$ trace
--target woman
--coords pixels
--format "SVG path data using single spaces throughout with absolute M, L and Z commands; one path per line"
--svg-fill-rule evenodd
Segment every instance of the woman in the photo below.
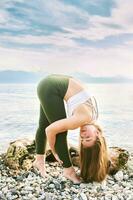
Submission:
M 69 154 L 68 150 L 67 141 L 67 131 L 75 129 L 80 127 L 80 160 L 81 178 L 85 181 L 102 181 L 106 177 L 108 165 L 108 156 L 106 144 L 104 137 L 103 137 L 101 128 L 93 122 L 97 119 L 97 106 L 94 105 L 91 96 L 88 92 L 86 87 L 79 81 L 68 75 L 64 75 L 52 74 L 41 80 L 37 88 L 37 92 L 40 102 L 40 113 L 39 126 L 37 130 L 35 139 L 36 143 L 36 158 L 33 164 L 40 172 L 44 178 L 46 174 L 45 163 L 45 155 L 46 141 L 48 140 L 49 145 L 55 157 L 63 166 L 63 175 L 75 183 L 79 183 L 81 180 L 77 175 L 72 164 Z M 64 100 L 67 106 L 68 118 L 67 116 L 64 104 Z

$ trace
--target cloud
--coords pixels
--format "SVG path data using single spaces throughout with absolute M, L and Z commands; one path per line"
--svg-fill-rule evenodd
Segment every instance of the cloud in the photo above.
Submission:
M 44 2 L 43 5 L 44 10 L 50 15 L 50 18 L 46 19 L 43 20 L 45 20 L 56 25 L 64 27 L 70 27 L 77 28 L 85 26 L 89 24 L 89 16 L 87 12 L 83 12 L 80 8 L 70 5 L 67 4 L 67 7 L 62 1 L 54 0 L 52 1 L 47 1 L 47 3 Z M 51 15 L 52 12 L 52 17 Z
M 70 32 L 76 37 L 80 37 L 85 38 L 89 40 L 101 40 L 107 37 L 112 36 L 120 36 L 120 34 L 131 33 L 133 33 L 133 28 L 132 24 L 133 18 L 133 11 L 132 13 L 133 3 L 129 0 L 126 1 L 122 0 L 116 0 L 116 7 L 113 8 L 110 17 L 102 17 L 104 16 L 94 15 L 90 16 L 89 25 L 87 28 L 83 29 L 78 29 L 78 31 L 72 28 L 66 28 L 64 29 Z
M 7 19 L 8 17 L 9 19 L 9 17 L 8 13 L 3 10 L 0 10 L 0 24 L 4 24 L 3 25 L 6 23 Z
M 116 0 L 116 8 L 113 9 L 112 14 L 112 18 L 115 22 L 116 19 L 116 23 L 121 24 L 123 27 L 131 29 L 133 32 L 133 29 L 131 25 L 132 25 L 133 18 L 133 14 L 132 10 L 133 6 L 133 2 L 132 2 L 129 0 L 123 1 L 125 0 Z
M 98 50 L 100 51 L 95 51 L 95 49 L 91 48 L 88 51 L 88 48 L 84 48 L 78 49 L 77 53 L 73 52 L 61 52 L 57 50 L 51 50 L 44 52 L 29 51 L 24 50 L 6 49 L 0 48 L 0 66 L 5 69 L 8 69 L 8 65 L 9 66 L 13 69 L 17 70 L 34 71 L 43 71 L 63 73 L 68 73 L 74 71 L 83 71 L 89 74 L 96 76 L 107 76 L 120 75 L 129 76 L 133 74 L 133 70 L 132 65 L 133 62 L 132 51 L 126 47 L 124 48 L 120 48 L 110 49 L 107 51 L 104 49 Z M 8 58 L 7 60 L 7 56 L 8 54 Z
M 51 2 L 51 1 L 44 2 L 40 0 L 39 4 L 33 0 L 32 7 L 30 6 L 30 2 L 22 1 L 25 3 L 14 5 L 15 1 L 14 1 L 8 5 L 8 8 L 13 8 L 19 11 L 19 15 L 14 16 L 16 14 L 12 12 L 8 13 L 5 10 L 8 19 L 5 28 L 12 30 L 16 29 L 20 31 L 20 35 L 23 33 L 22 30 L 27 30 L 29 36 L 29 31 L 34 29 L 32 27 L 37 26 L 34 31 L 30 32 L 31 35 L 37 33 L 40 29 L 44 30 L 45 25 L 47 30 L 49 25 L 53 26 L 51 32 L 54 31 L 54 26 L 62 28 L 67 33 L 66 37 L 69 37 L 71 35 L 72 38 L 82 38 L 90 40 L 100 40 L 104 39 L 109 36 L 118 35 L 128 33 L 133 33 L 132 19 L 133 17 L 131 2 L 130 0 L 125 1 L 123 0 L 116 0 L 115 5 L 112 10 L 110 17 L 105 17 L 98 15 L 93 15 L 89 14 L 85 9 L 84 13 L 80 7 L 78 8 L 73 5 L 67 5 L 60 1 L 55 0 Z M 22 13 L 27 17 L 27 22 L 23 16 L 21 17 Z M 41 23 L 40 27 L 36 25 Z M 10 15 L 10 18 L 13 20 L 8 20 Z M 94 1 L 95 4 L 99 2 Z M 57 39 L 58 41 L 58 36 Z
M 30 71 L 40 71 L 38 70 L 55 72 L 84 71 L 93 75 L 109 76 L 117 74 L 128 75 L 133 74 L 132 65 L 133 61 L 132 54 L 133 47 L 132 43 L 133 33 L 133 28 L 132 24 L 133 16 L 132 7 L 133 3 L 129 0 L 115 0 L 114 6 L 110 7 L 110 11 L 108 15 L 102 15 L 94 13 L 93 14 L 85 9 L 85 5 L 101 6 L 98 0 L 92 1 L 88 5 L 86 1 L 80 3 L 84 4 L 81 9 L 80 5 L 66 3 L 58 0 L 48 1 L 39 0 L 30 2 L 32 1 L 18 0 L 5 0 L 3 4 L 0 2 L 0 46 L 1 44 L 0 53 L 0 69 L 16 69 Z M 103 3 L 106 1 L 100 1 Z
M 28 47 L 28 44 L 32 44 L 32 45 L 36 44 L 39 45 L 52 44 L 53 47 L 54 45 L 58 47 L 58 46 L 67 47 L 72 47 L 76 46 L 76 44 L 74 40 L 73 41 L 70 37 L 69 38 L 67 33 L 67 35 L 63 33 L 55 33 L 55 34 L 48 36 L 38 36 L 28 35 L 14 36 L 16 37 L 12 36 L 3 36 L 1 37 L 1 41 L 7 42 L 6 41 L 10 42 L 11 40 L 11 42 L 16 44 L 16 43 L 21 45 L 22 44 L 26 44 Z
M 4 0 L 6 1 L 0 1 L 0 26 L 3 26 L 4 27 L 7 22 L 8 21 L 10 17 L 9 18 L 10 15 L 6 9 L 6 4 L 10 3 L 10 1 L 8 0 Z
M 23 2 L 23 0 L 5 0 L 1 2 L 0 3 L 0 34 L 2 29 L 3 30 L 4 28 L 4 33 L 16 31 L 21 31 L 27 27 L 25 22 L 22 20 L 17 19 L 10 10 L 10 9 L 14 9 L 15 8 L 15 4 L 16 2 L 19 3 Z

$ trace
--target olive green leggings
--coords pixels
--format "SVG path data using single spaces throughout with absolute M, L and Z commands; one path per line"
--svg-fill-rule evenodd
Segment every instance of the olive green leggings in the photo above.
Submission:
M 66 113 L 63 98 L 66 92 L 68 85 L 68 78 L 63 78 L 61 83 L 58 81 L 62 79 L 61 78 L 59 79 L 53 76 L 50 76 L 40 81 L 37 88 L 37 92 L 40 102 L 40 111 L 39 124 L 38 128 L 36 132 L 35 142 L 36 146 L 36 153 L 39 154 L 45 154 L 47 137 L 46 139 L 46 137 L 45 128 L 55 121 L 65 118 L 66 118 Z M 56 140 L 55 149 L 59 157 L 63 162 L 63 167 L 69 167 L 72 165 L 68 149 L 67 140 L 67 131 L 66 131 L 56 135 Z

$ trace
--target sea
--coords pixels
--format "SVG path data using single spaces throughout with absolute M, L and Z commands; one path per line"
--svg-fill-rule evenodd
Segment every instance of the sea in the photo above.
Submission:
M 133 84 L 125 83 L 110 83 L 112 84 L 107 83 L 95 84 L 90 83 L 85 85 L 87 85 L 88 91 L 96 97 L 98 106 L 99 114 L 98 123 L 102 126 L 107 142 L 108 146 L 115 146 L 120 147 L 126 149 L 131 152 L 133 152 Z M 37 83 L 27 84 L 11 84 L 0 84 L 0 153 L 6 152 L 11 142 L 16 140 L 25 138 L 34 139 L 38 125 L 39 115 L 39 102 L 36 91 Z M 79 139 L 79 128 L 74 130 L 68 131 L 68 141 L 74 145 L 78 145 Z

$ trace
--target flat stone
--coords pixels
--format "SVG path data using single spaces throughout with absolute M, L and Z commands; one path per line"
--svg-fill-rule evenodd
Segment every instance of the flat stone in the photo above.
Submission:
M 54 184 L 50 184 L 48 187 L 52 189 L 56 188 L 55 187 L 55 185 Z
M 119 200 L 117 196 L 112 196 L 112 200 Z
M 123 179 L 123 172 L 122 171 L 118 171 L 114 176 L 115 180 L 118 181 L 122 181 Z
M 87 195 L 86 194 L 82 192 L 83 193 L 80 193 L 81 200 L 88 200 Z

